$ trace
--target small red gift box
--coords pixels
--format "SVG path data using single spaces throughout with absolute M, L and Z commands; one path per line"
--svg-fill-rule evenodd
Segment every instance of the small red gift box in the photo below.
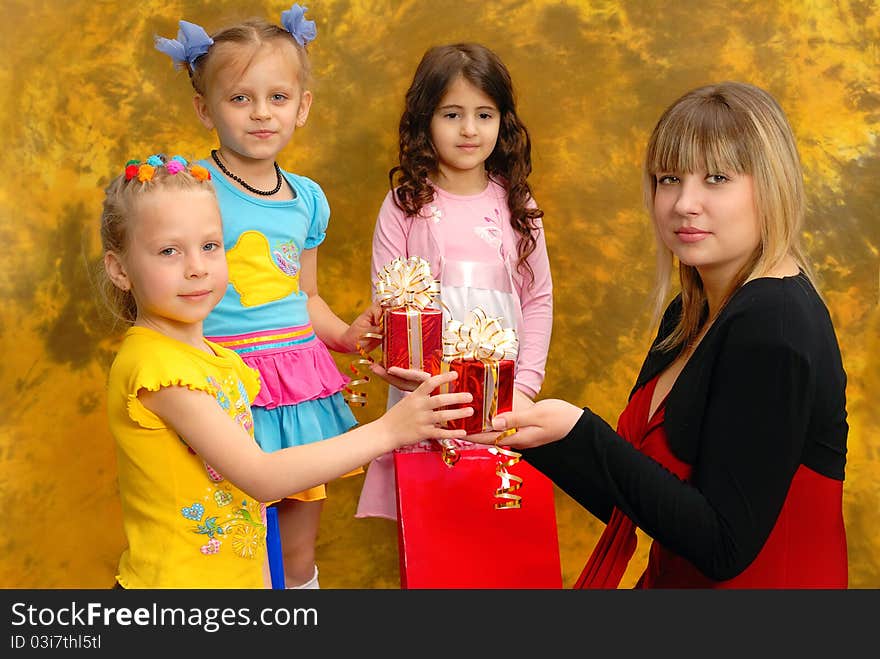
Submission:
M 509 359 L 484 361 L 473 359 L 455 359 L 443 362 L 442 371 L 451 370 L 458 372 L 458 379 L 445 386 L 448 393 L 469 392 L 473 397 L 472 403 L 450 406 L 451 410 L 470 406 L 475 410 L 472 416 L 447 422 L 447 427 L 454 429 L 465 429 L 468 435 L 492 430 L 492 417 L 512 410 L 514 373 L 515 360 Z
M 430 308 L 420 309 L 413 307 L 404 307 L 393 309 L 385 309 L 383 313 L 384 330 L 382 347 L 383 365 L 386 369 L 394 366 L 406 369 L 416 369 L 426 371 L 434 375 L 439 374 L 442 357 L 442 310 Z

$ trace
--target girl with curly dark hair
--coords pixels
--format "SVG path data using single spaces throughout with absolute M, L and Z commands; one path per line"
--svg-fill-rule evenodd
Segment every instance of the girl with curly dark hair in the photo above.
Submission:
M 422 257 L 430 263 L 433 276 L 440 280 L 445 319 L 463 320 L 477 306 L 517 332 L 519 344 L 514 383 L 514 409 L 530 402 L 538 393 L 543 382 L 552 324 L 552 282 L 542 223 L 543 211 L 535 204 L 527 178 L 531 172 L 531 137 L 517 114 L 512 80 L 508 69 L 495 53 L 481 44 L 463 43 L 432 47 L 424 54 L 405 98 L 405 107 L 399 125 L 399 163 L 389 171 L 390 189 L 379 211 L 372 246 L 372 277 L 395 258 Z M 358 508 L 357 517 L 377 516 L 396 519 L 391 456 L 385 455 L 370 464 Z M 393 385 L 389 391 L 389 406 L 403 394 Z M 397 382 L 402 388 L 413 388 L 402 380 Z

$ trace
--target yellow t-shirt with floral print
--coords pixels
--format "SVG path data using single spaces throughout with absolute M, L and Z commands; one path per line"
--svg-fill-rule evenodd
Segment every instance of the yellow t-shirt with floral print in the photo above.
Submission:
M 197 456 L 173 430 L 140 403 L 137 395 L 140 390 L 157 390 L 164 386 L 183 386 L 211 394 L 225 411 L 254 436 L 250 403 L 259 391 L 259 375 L 230 350 L 206 341 L 213 355 L 146 328 L 132 327 L 127 331 L 110 371 L 108 386 L 109 425 L 117 446 L 118 476 L 125 534 L 128 545 L 120 558 L 117 579 L 124 588 L 267 588 L 264 575 L 266 526 L 265 507 L 234 486 Z

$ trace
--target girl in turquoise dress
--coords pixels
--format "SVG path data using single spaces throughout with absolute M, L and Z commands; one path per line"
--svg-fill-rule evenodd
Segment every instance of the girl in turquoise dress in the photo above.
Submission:
M 182 20 L 177 40 L 158 38 L 155 46 L 188 70 L 195 93 L 195 108 L 201 123 L 218 134 L 219 147 L 201 162 L 212 174 L 221 208 L 230 282 L 224 298 L 205 321 L 205 333 L 214 341 L 237 352 L 251 366 L 259 371 L 263 387 L 253 404 L 256 439 L 264 450 L 271 451 L 333 437 L 357 424 L 342 391 L 350 380 L 340 373 L 328 349 L 343 353 L 356 353 L 359 339 L 367 332 L 378 332 L 375 307 L 368 308 L 350 325 L 336 316 L 318 292 L 317 249 L 325 238 L 331 209 L 318 183 L 280 168 L 275 159 L 308 117 L 312 101 L 306 45 L 317 35 L 314 22 L 304 18 L 305 9 L 296 4 L 281 16 L 281 26 L 254 19 L 209 35 L 200 27 Z M 273 582 L 279 587 L 318 588 L 315 545 L 326 487 L 322 485 L 276 502 L 283 564 L 283 580 L 278 560 L 274 561 Z M 366 351 L 375 346 L 374 340 L 361 342 Z M 363 473 L 360 468 L 346 475 Z

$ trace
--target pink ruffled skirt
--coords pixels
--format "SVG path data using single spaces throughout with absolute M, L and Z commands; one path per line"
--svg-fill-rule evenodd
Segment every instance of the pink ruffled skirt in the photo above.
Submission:
M 260 372 L 261 388 L 252 404 L 256 438 L 262 449 L 271 452 L 285 447 L 307 444 L 344 433 L 358 423 L 341 392 L 349 380 L 338 369 L 325 344 L 316 336 L 312 327 L 308 325 L 232 336 L 207 337 L 211 340 L 238 353 L 247 364 Z

